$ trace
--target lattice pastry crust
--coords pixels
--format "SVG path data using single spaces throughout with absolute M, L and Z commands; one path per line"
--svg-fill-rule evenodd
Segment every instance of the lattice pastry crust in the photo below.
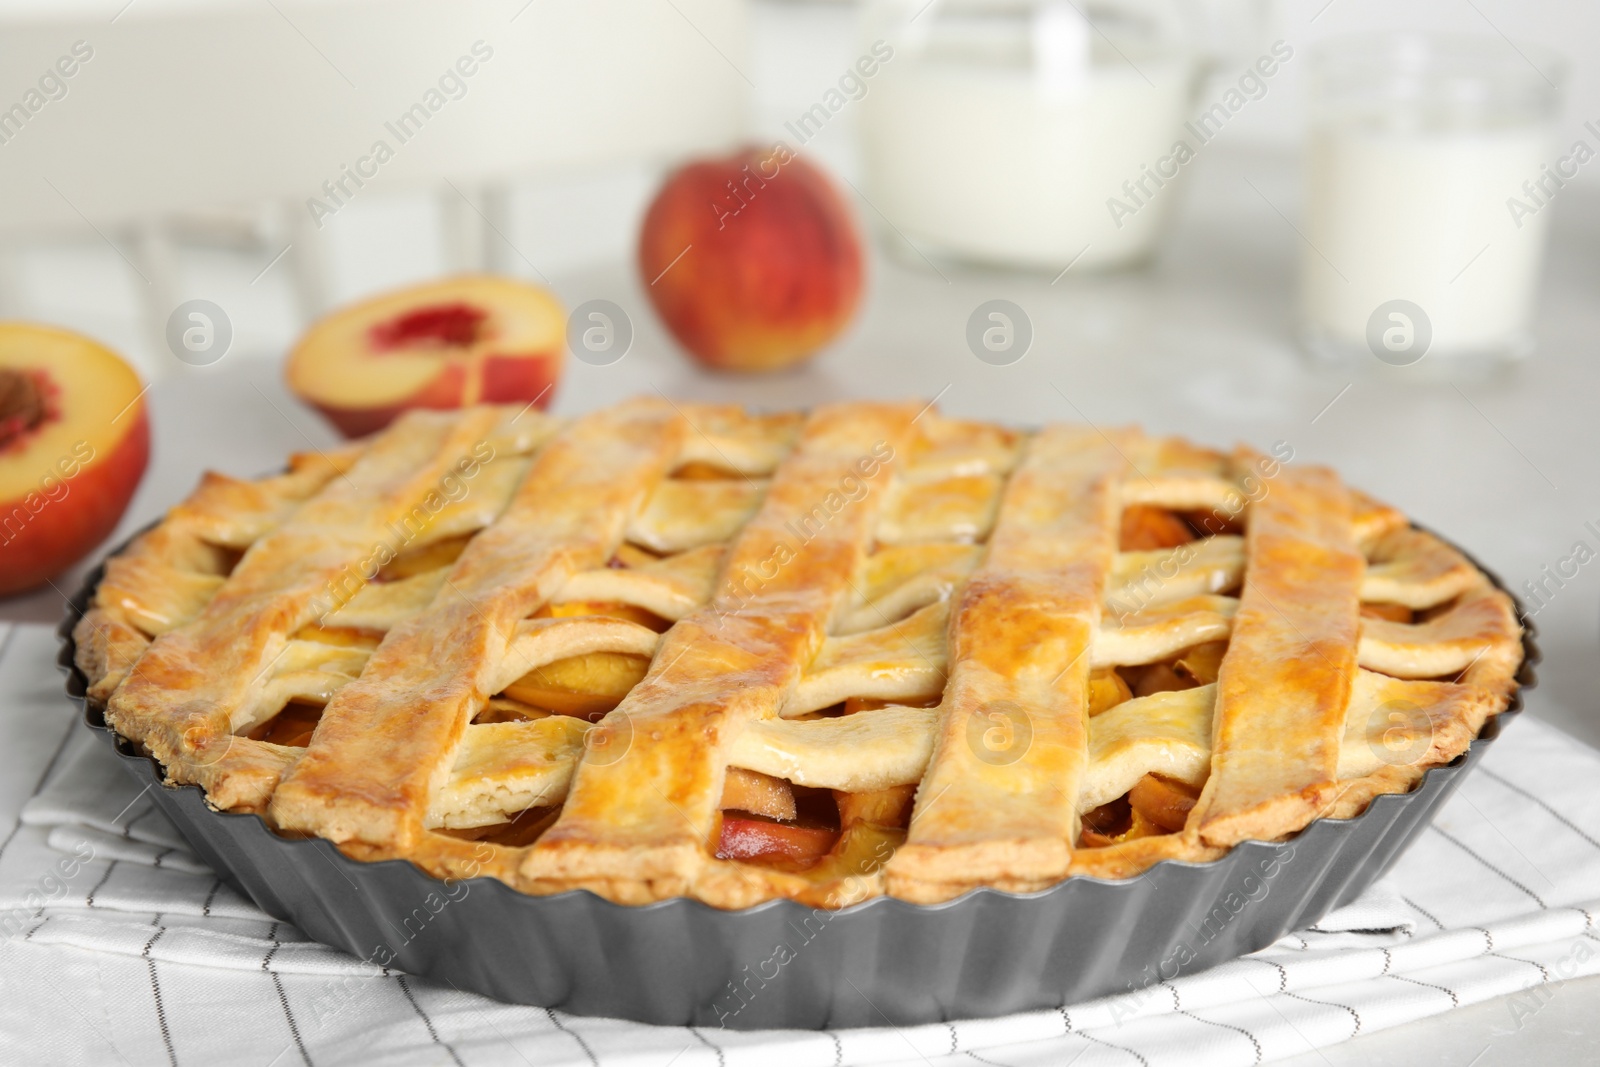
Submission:
M 781 896 L 833 907 L 883 893 L 930 903 L 982 886 L 1033 891 L 1073 875 L 1129 876 L 1162 859 L 1206 860 L 1247 839 L 1282 839 L 1318 817 L 1351 815 L 1456 756 L 1509 699 L 1522 652 L 1513 603 L 1455 550 L 1321 469 L 1242 448 L 1226 454 L 1140 433 L 1053 426 L 1031 433 L 946 418 L 917 404 L 849 403 L 778 416 L 645 398 L 566 422 L 501 408 L 409 413 L 386 432 L 331 453 L 292 457 L 287 473 L 251 483 L 216 475 L 114 559 L 76 631 L 78 659 L 111 726 L 159 760 L 172 783 L 200 784 L 214 808 L 257 812 L 282 831 L 323 835 L 357 858 L 407 858 L 439 877 L 489 874 L 531 894 L 586 888 L 626 904 L 686 894 L 728 908 Z

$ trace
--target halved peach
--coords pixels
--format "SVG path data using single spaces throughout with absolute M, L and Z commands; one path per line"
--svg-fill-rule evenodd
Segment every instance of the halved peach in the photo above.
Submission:
M 592 652 L 552 662 L 532 670 L 505 688 L 505 696 L 539 708 L 593 721 L 614 709 L 647 672 L 650 662 L 648 657 L 626 653 L 608 652 Z
M 565 347 L 565 315 L 557 298 L 541 287 L 510 278 L 491 276 L 461 276 L 385 294 L 336 311 L 312 325 L 290 354 L 286 374 L 291 391 L 324 414 L 345 436 L 360 436 L 385 427 L 403 411 L 414 408 L 451 409 L 481 402 L 548 406 L 561 373 Z
M 115 353 L 86 337 L 48 326 L 10 322 L 0 324 L 0 596 L 44 584 L 85 556 L 114 531 L 142 477 L 149 457 L 149 427 L 142 386 L 134 371 Z

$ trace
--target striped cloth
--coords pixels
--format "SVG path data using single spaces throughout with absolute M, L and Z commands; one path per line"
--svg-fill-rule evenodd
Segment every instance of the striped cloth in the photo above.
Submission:
M 1600 754 L 1523 715 L 1389 876 L 1353 905 L 1249 958 L 1119 997 L 1009 1017 L 901 1029 L 743 1033 L 707 1028 L 661 1028 L 502 1004 L 431 981 L 389 971 L 316 944 L 292 927 L 265 916 L 201 865 L 103 744 L 78 725 L 53 664 L 55 639 L 44 627 L 6 629 L 0 667 L 0 921 L 5 937 L 0 975 L 0 1060 L 60 1064 L 247 1062 L 265 1064 L 639 1065 L 643 1067 L 820 1067 L 901 1062 L 1022 1067 L 1034 1064 L 1240 1065 L 1265 1062 L 1509 993 L 1511 1016 L 1539 1011 L 1553 981 L 1600 971 L 1600 795 Z

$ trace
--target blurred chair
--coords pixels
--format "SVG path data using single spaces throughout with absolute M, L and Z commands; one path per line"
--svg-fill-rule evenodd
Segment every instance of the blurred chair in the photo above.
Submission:
M 185 242 L 230 243 L 286 255 L 302 314 L 316 314 L 328 301 L 327 263 L 320 231 L 336 223 L 339 209 L 372 191 L 424 190 L 437 194 L 454 269 L 504 269 L 510 182 L 567 168 L 634 161 L 658 161 L 731 144 L 743 133 L 747 100 L 744 0 L 150 0 L 85 0 L 60 7 L 33 0 L 0 8 L 0 68 L 8 71 L 0 107 L 0 241 L 12 246 L 92 229 L 115 246 L 136 274 L 152 336 L 159 336 L 178 295 L 175 248 Z

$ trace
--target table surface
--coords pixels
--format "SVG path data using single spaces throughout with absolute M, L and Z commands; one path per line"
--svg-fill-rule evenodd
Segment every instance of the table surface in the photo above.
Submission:
M 1600 420 L 1593 411 L 1600 371 L 1594 348 L 1600 325 L 1600 200 L 1575 190 L 1558 202 L 1538 321 L 1538 352 L 1524 365 L 1494 381 L 1457 380 L 1441 366 L 1430 376 L 1377 363 L 1327 369 L 1308 365 L 1291 341 L 1299 237 L 1286 219 L 1295 217 L 1299 176 L 1282 156 L 1220 149 L 1197 160 L 1176 224 L 1156 261 L 1143 271 L 1104 276 L 1035 277 L 875 260 L 862 313 L 842 342 L 799 371 L 766 378 L 714 377 L 699 371 L 676 350 L 648 309 L 642 284 L 620 260 L 550 279 L 569 307 L 592 298 L 612 299 L 630 315 L 636 336 L 628 356 L 607 368 L 571 362 L 554 410 L 577 414 L 639 392 L 776 407 L 802 406 L 841 397 L 938 397 L 946 412 L 1023 424 L 1073 420 L 1103 426 L 1133 423 L 1219 445 L 1290 443 L 1297 463 L 1330 462 L 1355 484 L 1453 537 L 1516 589 L 1572 553 L 1575 541 L 1600 548 L 1585 520 L 1600 520 Z M 118 536 L 145 524 L 185 494 L 205 468 L 249 476 L 276 469 L 286 451 L 324 446 L 336 439 L 328 427 L 284 391 L 278 353 L 238 352 L 211 366 L 164 378 L 150 390 L 155 458 Z M 1520 1024 L 1502 999 L 1297 1058 L 1295 1064 L 1493 1064 L 1600 1060 L 1600 1034 L 1584 1025 L 1600 1006 L 1600 979 L 1568 983 L 1544 1009 Z M 1591 744 L 1600 744 L 1593 668 L 1597 638 L 1596 566 L 1587 566 L 1555 592 L 1536 618 L 1545 659 L 1529 710 Z M 966 348 L 966 320 L 979 303 L 998 296 L 1018 303 L 1032 322 L 1035 337 L 1025 358 L 1005 368 L 983 364 Z M 56 621 L 62 609 L 59 592 L 48 590 L 0 603 L 0 618 Z M 56 581 L 63 593 L 77 584 L 74 573 Z

